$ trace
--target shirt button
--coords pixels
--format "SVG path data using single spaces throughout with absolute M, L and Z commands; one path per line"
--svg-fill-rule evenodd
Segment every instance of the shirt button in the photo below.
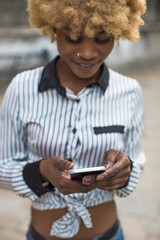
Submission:
M 77 130 L 78 129 L 74 128 L 72 130 L 73 134 L 75 134 Z

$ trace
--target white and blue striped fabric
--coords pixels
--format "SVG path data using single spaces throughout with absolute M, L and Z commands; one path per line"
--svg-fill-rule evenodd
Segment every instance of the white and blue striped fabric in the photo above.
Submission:
M 143 112 L 141 88 L 136 80 L 124 76 L 109 69 L 109 84 L 104 92 L 100 86 L 95 86 L 92 88 L 85 88 L 76 95 L 70 90 L 66 88 L 66 96 L 59 95 L 55 87 L 39 93 L 38 88 L 41 78 L 43 67 L 33 70 L 27 71 L 17 75 L 12 81 L 7 90 L 4 99 L 1 109 L 0 120 L 0 187 L 12 190 L 22 197 L 27 197 L 31 199 L 33 207 L 41 210 L 68 207 L 68 213 L 53 224 L 51 231 L 51 235 L 64 238 L 75 236 L 79 229 L 80 225 L 80 219 L 82 219 L 86 227 L 92 227 L 91 219 L 86 207 L 93 206 L 109 201 L 113 200 L 115 194 L 121 197 L 127 197 L 136 187 L 145 161 L 145 157 L 140 144 L 140 139 L 142 132 L 142 126 Z M 128 155 L 133 162 L 133 167 L 127 187 L 110 192 L 97 189 L 85 194 L 79 193 L 65 196 L 58 191 L 46 193 L 39 198 L 28 186 L 24 180 L 23 175 L 23 169 L 26 164 L 55 156 L 60 156 L 66 159 L 72 159 L 76 168 L 81 167 L 79 168 L 103 165 L 105 152 L 112 148 L 122 150 Z

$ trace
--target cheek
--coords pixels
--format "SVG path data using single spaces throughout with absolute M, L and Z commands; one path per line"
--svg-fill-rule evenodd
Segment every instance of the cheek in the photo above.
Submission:
M 59 42 L 59 45 L 57 42 L 57 48 L 60 55 L 65 55 L 65 49 L 63 48 L 63 44 L 62 46 Z
M 70 44 L 69 44 L 64 41 L 59 40 L 58 42 L 57 40 L 57 48 L 60 55 L 61 56 L 66 57 L 64 56 L 68 57 L 73 54 L 75 50 L 72 45 L 71 47 Z
M 104 58 L 108 57 L 111 52 L 112 52 L 114 45 L 114 41 L 110 43 L 106 46 L 104 46 L 101 50 L 102 54 L 103 52 Z
M 64 55 L 65 51 L 65 44 L 62 42 L 64 42 L 63 39 L 58 36 L 57 37 L 57 43 L 56 41 L 58 51 L 60 55 Z
M 73 49 L 70 49 L 69 47 L 62 45 L 64 46 L 56 46 L 58 47 L 58 51 L 61 57 L 69 57 L 73 55 L 74 53 Z

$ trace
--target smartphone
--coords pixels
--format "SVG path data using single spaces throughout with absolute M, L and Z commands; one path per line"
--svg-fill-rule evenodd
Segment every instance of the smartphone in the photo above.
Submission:
M 78 169 L 74 169 L 70 171 L 70 178 L 73 180 L 82 180 L 83 177 L 87 175 L 97 175 L 104 172 L 105 171 L 105 167 L 103 166 L 98 166 L 96 167 L 84 168 Z

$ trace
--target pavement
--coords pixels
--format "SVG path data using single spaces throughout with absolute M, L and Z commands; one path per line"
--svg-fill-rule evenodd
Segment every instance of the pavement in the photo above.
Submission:
M 142 139 L 142 144 L 145 151 L 147 160 L 144 171 L 141 177 L 140 182 L 135 192 L 127 198 L 123 199 L 116 197 L 118 213 L 121 220 L 125 235 L 127 240 L 160 240 L 160 156 L 160 110 L 159 106 L 160 102 L 160 61 L 159 63 L 148 65 L 142 69 L 135 70 L 131 72 L 123 72 L 137 79 L 141 84 L 143 91 L 144 107 L 145 111 L 144 120 L 144 131 Z M 30 210 L 30 203 L 28 199 L 24 199 L 17 196 L 12 192 L 0 189 L 0 240 L 25 240 L 25 235 L 30 219 L 29 208 Z M 1 91 L 0 96 L 0 105 L 3 98 L 3 94 Z

